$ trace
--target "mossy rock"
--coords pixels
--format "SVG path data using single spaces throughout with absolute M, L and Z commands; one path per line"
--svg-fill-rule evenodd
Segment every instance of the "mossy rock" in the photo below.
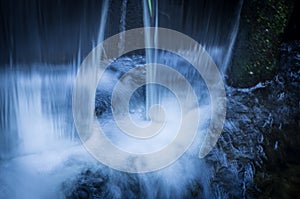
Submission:
M 277 64 L 279 49 L 283 36 L 284 31 L 288 23 L 288 20 L 294 4 L 294 1 L 284 0 L 244 0 L 240 22 L 240 27 L 232 57 L 232 60 L 227 72 L 228 76 L 228 83 L 235 87 L 249 87 L 253 86 L 259 82 L 271 79 L 276 73 L 278 68 Z

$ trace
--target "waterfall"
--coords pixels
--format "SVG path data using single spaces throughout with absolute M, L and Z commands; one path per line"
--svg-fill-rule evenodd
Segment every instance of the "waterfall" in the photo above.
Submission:
M 124 50 L 124 43 L 125 41 L 124 34 L 122 34 L 126 29 L 126 14 L 127 8 L 126 10 L 127 4 L 127 0 L 125 0 L 122 2 L 121 11 L 121 17 L 120 21 L 119 32 L 121 33 L 120 36 L 120 43 L 118 43 L 119 53 L 120 55 Z
M 1 78 L 1 85 L 0 89 L 1 89 L 0 95 L 1 105 L 1 121 L 0 125 L 1 129 L 0 140 L 0 159 L 9 157 L 16 152 L 15 148 L 17 147 L 19 142 L 19 138 L 18 127 L 15 122 L 17 118 L 17 112 L 14 105 L 16 104 L 17 94 L 16 88 L 9 85 L 13 85 L 16 80 L 15 77 L 11 75 L 3 75 L 2 73 Z
M 2 137 L 1 141 L 6 150 L 1 150 L 1 156 L 8 156 L 12 153 L 22 154 L 35 153 L 52 148 L 58 147 L 60 143 L 65 141 L 70 142 L 75 140 L 75 129 L 72 121 L 71 112 L 71 101 L 68 99 L 71 95 L 72 86 L 74 79 L 74 73 L 72 70 L 50 69 L 54 66 L 49 66 L 46 70 L 38 66 L 28 70 L 21 69 L 17 70 L 6 70 L 1 76 L 1 85 L 5 85 L 1 89 L 1 100 L 3 108 L 1 114 L 5 116 L 1 121 L 1 126 L 5 128 L 1 132 Z
M 169 64 L 178 71 L 185 73 L 191 81 L 196 81 L 193 69 L 185 68 L 187 69 L 181 68 L 179 59 L 172 59 L 172 61 L 164 59 L 165 53 L 157 50 L 158 40 L 158 33 L 157 28 L 160 27 L 173 28 L 190 36 L 202 45 L 204 49 L 208 52 L 217 65 L 221 74 L 225 77 L 226 70 L 231 58 L 232 49 L 234 45 L 238 30 L 241 10 L 243 2 L 242 0 L 236 2 L 236 6 L 230 17 L 230 24 L 223 25 L 227 22 L 222 14 L 223 10 L 212 2 L 207 4 L 203 3 L 203 7 L 195 8 L 199 14 L 199 18 L 195 18 L 188 13 L 183 9 L 184 5 L 183 4 L 178 7 L 172 8 L 168 8 L 169 5 L 159 1 L 143 0 L 143 19 L 145 30 L 145 44 L 154 46 L 154 49 L 145 49 L 146 63 L 158 63 Z M 160 104 L 166 93 L 166 91 L 153 84 L 146 84 L 146 109 L 145 113 L 147 119 L 148 117 L 149 110 L 153 104 Z M 147 82 L 156 82 L 157 70 L 155 65 L 147 68 L 146 78 Z M 155 32 L 152 37 L 146 27 L 155 27 Z M 190 51 L 193 51 L 194 46 L 190 46 Z M 221 1 L 220 6 L 227 3 Z M 176 79 L 172 79 L 173 83 L 176 84 Z M 202 86 L 196 86 L 196 90 Z M 165 78 L 169 78 L 166 74 Z M 217 14 L 219 11 L 221 14 Z
M 158 32 L 157 31 L 157 27 L 159 26 L 158 21 L 158 1 L 154 1 L 155 3 L 153 7 L 154 7 L 154 12 L 152 9 L 152 1 L 143 0 L 143 16 L 144 26 L 145 28 L 150 27 L 152 26 L 156 28 L 154 38 L 151 37 L 150 32 L 149 32 L 145 29 L 146 30 L 145 39 L 145 44 L 149 45 L 154 44 L 151 46 L 157 47 L 157 36 Z M 145 118 L 148 118 L 149 110 L 150 109 L 152 105 L 159 104 L 159 92 L 156 86 L 151 84 L 147 84 L 146 87 L 146 112 L 145 110 L 146 115 Z M 156 50 L 150 49 L 146 49 L 146 63 L 157 63 L 157 61 L 158 51 Z M 149 67 L 146 73 L 146 82 L 155 82 L 156 69 L 156 65 L 151 65 L 153 66 Z
M 0 81 L 1 128 L 0 137 L 0 185 L 5 185 L 3 197 L 10 198 L 20 198 L 22 194 L 10 195 L 11 186 L 18 182 L 23 192 L 27 191 L 25 181 L 34 176 L 33 190 L 39 195 L 39 180 L 51 178 L 52 182 L 43 187 L 43 192 L 47 193 L 47 186 L 53 186 L 73 198 L 83 197 L 88 188 L 104 197 L 120 198 L 125 197 L 133 198 L 133 194 L 138 198 L 175 198 L 192 197 L 195 191 L 200 196 L 207 198 L 214 196 L 227 196 L 223 189 L 213 187 L 214 167 L 206 160 L 198 158 L 200 145 L 204 137 L 210 121 L 210 98 L 206 84 L 202 78 L 188 61 L 176 54 L 156 49 L 160 44 L 158 27 L 173 29 L 189 36 L 199 43 L 209 54 L 215 62 L 224 76 L 229 61 L 238 29 L 239 17 L 241 11 L 242 1 L 234 5 L 233 13 L 220 13 L 226 4 L 215 5 L 209 1 L 200 2 L 199 7 L 191 5 L 187 8 L 184 2 L 175 2 L 152 0 L 144 0 L 136 3 L 138 8 L 141 3 L 143 24 L 135 24 L 127 18 L 134 20 L 135 16 L 128 16 L 132 5 L 132 1 L 112 2 L 120 5 L 121 14 L 109 11 L 113 6 L 111 1 L 104 1 L 98 13 L 101 17 L 99 21 L 99 28 L 96 39 L 89 38 L 94 47 L 107 38 L 106 32 L 125 32 L 127 27 L 143 27 L 145 32 L 144 43 L 155 48 L 145 49 L 145 53 L 130 54 L 113 60 L 99 84 L 95 101 L 95 113 L 98 117 L 99 123 L 112 143 L 125 151 L 142 154 L 148 152 L 158 151 L 175 139 L 175 133 L 180 127 L 178 102 L 174 100 L 176 96 L 167 88 L 161 85 L 148 84 L 145 88 L 137 89 L 129 103 L 131 119 L 145 124 L 149 121 L 149 112 L 152 106 L 156 104 L 163 105 L 171 122 L 165 125 L 166 129 L 163 133 L 148 140 L 144 139 L 138 142 L 133 138 L 122 133 L 115 123 L 111 109 L 111 93 L 118 81 L 126 89 L 138 81 L 145 78 L 146 82 L 154 82 L 158 79 L 164 79 L 171 84 L 178 84 L 178 78 L 166 73 L 158 73 L 158 68 L 154 66 L 143 68 L 145 64 L 158 63 L 170 66 L 174 70 L 178 71 L 188 81 L 195 92 L 199 106 L 200 123 L 195 140 L 182 156 L 167 167 L 155 172 L 143 174 L 129 174 L 110 169 L 99 162 L 95 162 L 87 152 L 81 149 L 82 144 L 78 138 L 74 125 L 72 109 L 72 97 L 78 65 L 67 63 L 59 65 L 43 63 L 37 63 L 24 66 L 18 63 L 2 71 Z M 119 55 L 124 51 L 126 42 L 126 35 L 121 33 L 119 37 L 119 43 L 115 46 Z M 199 49 L 189 45 L 189 51 L 180 53 L 196 59 Z M 225 155 L 216 149 L 211 153 L 226 166 L 227 162 Z M 180 95 L 184 97 L 191 112 L 195 109 L 194 104 L 188 104 L 187 87 L 182 87 Z M 80 34 L 77 64 L 81 63 L 82 50 L 85 42 Z M 81 33 L 89 29 L 83 21 L 80 27 L 85 29 Z M 10 175 L 21 168 L 21 173 L 16 172 L 11 181 Z M 154 35 L 150 34 L 149 27 L 154 27 Z M 9 175 L 1 171 L 2 167 L 9 171 Z M 226 19 L 229 14 L 230 24 L 225 24 Z M 99 58 L 97 54 L 90 53 L 93 58 Z M 230 179 L 234 181 L 239 176 L 235 175 Z M 135 69 L 135 73 L 125 74 L 129 71 Z M 23 172 L 23 168 L 29 168 L 29 172 Z M 131 194 L 126 195 L 128 190 L 133 190 Z M 35 192 L 31 192 L 30 198 L 34 197 Z M 98 60 L 93 59 L 92 64 L 96 64 Z M 75 178 L 80 174 L 79 183 Z M 108 21 L 116 22 L 109 26 Z M 110 152 L 104 155 L 114 156 Z M 10 170 L 6 165 L 13 165 Z M 111 15 L 118 15 L 114 19 Z M 96 70 L 93 77 L 97 77 Z M 214 194 L 215 189 L 220 192 Z M 190 117 L 188 121 L 196 118 Z M 84 108 L 85 102 L 81 101 Z M 110 191 L 112 195 L 105 193 Z

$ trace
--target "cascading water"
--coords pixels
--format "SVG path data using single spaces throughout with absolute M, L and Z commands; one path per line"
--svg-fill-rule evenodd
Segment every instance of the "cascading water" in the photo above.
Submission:
M 150 107 L 158 102 L 166 108 L 167 117 L 171 118 L 164 135 L 153 140 L 136 143 L 131 139 L 123 135 L 114 123 L 110 106 L 111 96 L 114 86 L 126 72 L 134 68 L 138 68 L 137 73 L 128 75 L 122 80 L 125 87 L 129 86 L 128 82 L 134 82 L 144 78 L 149 82 L 154 82 L 159 75 L 165 78 L 170 82 L 176 84 L 177 79 L 163 74 L 157 74 L 155 67 L 146 69 L 144 65 L 148 63 L 159 63 L 167 65 L 180 72 L 185 78 L 189 80 L 197 96 L 200 107 L 201 120 L 198 134 L 194 142 L 184 155 L 170 166 L 156 172 L 144 174 L 127 174 L 106 167 L 98 163 L 83 150 L 75 131 L 72 118 L 71 95 L 75 78 L 75 73 L 78 67 L 71 64 L 64 66 L 59 66 L 48 65 L 24 67 L 8 69 L 1 74 L 1 92 L 0 97 L 1 107 L 0 168 L 1 198 L 107 198 L 218 198 L 245 197 L 246 188 L 253 180 L 253 165 L 248 162 L 239 163 L 229 156 L 233 154 L 241 158 L 254 159 L 245 148 L 235 149 L 236 140 L 231 138 L 230 132 L 237 128 L 233 121 L 225 121 L 225 134 L 221 137 L 220 142 L 223 147 L 217 146 L 205 159 L 198 159 L 199 144 L 208 125 L 210 117 L 210 103 L 208 90 L 202 78 L 187 61 L 172 53 L 160 50 L 148 49 L 144 52 L 133 52 L 114 60 L 101 79 L 96 95 L 95 104 L 95 111 L 100 123 L 113 143 L 129 151 L 142 153 L 150 150 L 154 151 L 168 144 L 171 137 L 178 126 L 176 118 L 178 112 L 175 97 L 168 89 L 161 86 L 153 85 L 139 88 L 133 95 L 129 105 L 132 118 L 139 122 L 147 122 L 146 118 Z M 116 23 L 120 23 L 116 31 L 123 31 L 127 30 L 126 26 L 162 27 L 175 29 L 188 35 L 200 43 L 215 61 L 224 76 L 230 58 L 238 27 L 242 1 L 237 1 L 228 6 L 224 1 L 217 6 L 211 2 L 203 1 L 197 8 L 192 5 L 186 9 L 186 3 L 180 2 L 166 3 L 158 1 L 146 1 L 140 2 L 135 6 L 141 8 L 143 24 L 132 25 L 130 13 L 132 2 L 125 0 L 121 3 L 121 14 Z M 100 28 L 97 41 L 93 44 L 103 41 L 107 34 L 115 30 L 107 30 L 107 20 L 113 21 L 113 3 L 104 0 L 101 12 Z M 157 47 L 159 41 L 146 32 L 145 43 L 150 43 Z M 121 33 L 118 48 L 119 55 L 124 49 L 125 37 Z M 230 24 L 224 24 L 223 17 L 229 17 Z M 183 53 L 189 54 L 193 52 L 193 46 L 190 46 L 191 50 Z M 30 185 L 25 184 L 29 179 L 33 179 Z M 227 14 L 228 10 L 234 10 L 231 15 Z M 44 183 L 41 189 L 39 185 L 40 181 Z M 195 18 L 194 13 L 200 13 Z M 15 192 L 14 186 L 19 186 Z
M 7 69 L 1 72 L 1 101 L 2 105 L 1 114 L 5 117 L 1 117 L 1 126 L 0 177 L 1 191 L 0 198 L 53 198 L 56 194 L 56 182 L 63 179 L 58 176 L 53 177 L 51 181 L 46 180 L 50 172 L 56 165 L 61 163 L 61 158 L 64 159 L 65 148 L 71 148 L 76 142 L 75 128 L 73 122 L 70 99 L 75 74 L 73 69 L 59 68 L 56 66 L 46 65 L 48 66 L 33 66 L 29 69 L 25 69 L 19 66 L 18 70 L 14 69 Z M 38 183 L 44 183 L 43 187 Z
M 1 125 L 4 129 L 2 136 L 7 137 L 0 140 L 4 142 L 1 145 L 7 148 L 6 154 L 1 152 L 2 157 L 9 156 L 10 150 L 14 150 L 19 154 L 37 153 L 52 147 L 57 147 L 59 140 L 64 141 L 73 141 L 75 136 L 75 131 L 70 114 L 70 103 L 67 99 L 71 94 L 72 85 L 74 76 L 69 70 L 56 70 L 51 67 L 44 69 L 37 66 L 31 69 L 7 70 L 0 76 L 3 83 L 1 99 L 4 109 L 3 114 L 12 117 L 2 117 L 8 120 L 2 120 Z M 16 136 L 11 136 L 8 132 L 16 132 Z M 64 83 L 64 87 L 61 86 L 62 80 Z M 14 139 L 14 141 L 9 141 L 9 139 Z M 62 108 L 66 111 L 61 112 Z
M 157 31 L 158 23 L 158 1 L 155 1 L 154 9 L 153 13 L 152 6 L 152 1 L 148 1 L 148 2 L 144 0 L 143 3 L 143 17 L 144 25 L 145 27 L 149 27 L 153 26 L 156 28 L 155 31 L 155 36 L 153 39 L 150 35 L 150 32 L 146 30 L 145 39 L 145 43 L 149 45 L 153 43 L 156 50 L 157 48 L 157 35 L 158 29 Z M 146 118 L 148 118 L 149 110 L 152 105 L 160 103 L 159 88 L 158 88 L 151 84 L 146 85 Z M 150 49 L 146 49 L 146 63 L 157 63 L 157 57 L 158 52 L 159 51 Z M 147 82 L 155 82 L 156 70 L 156 66 L 154 65 L 150 67 L 149 67 L 146 73 L 146 78 Z M 154 21 L 154 23 L 150 22 Z
M 135 84 L 138 84 L 139 78 L 146 78 L 147 81 L 154 82 L 158 76 L 161 76 L 172 84 L 178 83 L 178 79 L 166 74 L 158 74 L 155 67 L 144 68 L 143 65 L 149 63 L 161 63 L 172 67 L 181 72 L 185 78 L 190 80 L 193 87 L 197 94 L 199 102 L 201 106 L 200 112 L 201 116 L 201 122 L 198 134 L 193 144 L 183 157 L 173 164 L 155 173 L 131 175 L 127 175 L 114 171 L 108 173 L 88 168 L 87 172 L 92 174 L 82 174 L 83 176 L 88 175 L 90 180 L 79 179 L 72 184 L 78 184 L 78 189 L 69 188 L 69 197 L 75 197 L 84 193 L 95 197 L 128 198 L 171 198 L 196 197 L 191 195 L 194 191 L 198 197 L 226 197 L 226 191 L 221 188 L 211 186 L 210 180 L 214 178 L 214 169 L 204 160 L 200 160 L 194 157 L 198 157 L 199 144 L 202 139 L 210 117 L 209 96 L 206 87 L 199 74 L 193 69 L 191 65 L 181 58 L 171 53 L 147 48 L 145 54 L 126 55 L 114 61 L 103 75 L 97 88 L 96 103 L 98 118 L 102 128 L 111 142 L 123 150 L 135 153 L 145 153 L 151 151 L 155 151 L 169 144 L 170 139 L 176 131 L 178 127 L 177 109 L 178 104 L 172 102 L 174 96 L 165 88 L 155 85 L 146 85 L 146 87 L 136 91 L 130 102 L 131 104 L 130 111 L 132 118 L 141 123 L 147 116 L 149 109 L 152 105 L 157 103 L 162 104 L 166 110 L 167 116 L 171 122 L 162 133 L 163 135 L 152 139 L 141 141 L 140 143 L 128 136 L 123 134 L 114 122 L 112 113 L 110 109 L 110 104 L 103 101 L 109 101 L 116 82 L 120 82 L 128 89 Z M 241 1 L 237 7 L 235 15 L 235 23 L 231 25 L 225 39 L 227 41 L 219 40 L 219 33 L 212 36 L 208 35 L 212 32 L 203 33 L 209 40 L 204 45 L 219 65 L 220 63 L 220 70 L 224 73 L 230 57 L 232 45 L 233 45 L 237 31 L 241 6 Z M 155 37 L 151 37 L 150 33 L 145 27 L 145 43 L 151 44 L 155 47 L 159 41 L 156 37 L 158 33 L 157 29 L 159 18 L 158 14 L 159 6 L 157 0 L 153 10 L 149 12 L 148 1 L 143 1 L 144 15 L 143 14 L 144 26 L 149 27 L 153 21 L 156 28 L 154 32 Z M 88 183 L 90 187 L 99 186 L 94 180 L 93 175 L 100 175 L 103 183 L 104 190 L 100 191 L 95 190 L 90 192 L 81 187 Z M 125 73 L 136 67 L 140 68 L 133 74 Z M 125 6 L 122 6 L 121 21 L 126 12 Z M 190 46 L 190 50 L 184 53 L 191 54 L 196 52 L 192 50 L 194 46 Z M 203 26 L 208 25 L 210 21 L 202 20 Z M 227 160 L 223 156 L 222 164 L 227 164 Z M 235 180 L 240 177 L 232 175 L 231 180 Z M 140 191 L 134 191 L 135 187 L 140 187 Z M 210 31 L 221 31 L 217 28 Z M 236 196 L 243 192 L 237 191 Z M 122 22 L 120 29 L 124 30 Z M 156 187 L 155 184 L 159 184 L 160 188 Z M 123 50 L 119 48 L 119 54 Z M 121 35 L 121 39 L 126 38 Z M 125 42 L 121 40 L 119 44 Z M 214 154 L 220 155 L 216 151 Z M 193 36 L 198 38 L 197 34 Z M 234 166 L 231 172 L 234 172 Z M 147 102 L 143 105 L 144 100 Z

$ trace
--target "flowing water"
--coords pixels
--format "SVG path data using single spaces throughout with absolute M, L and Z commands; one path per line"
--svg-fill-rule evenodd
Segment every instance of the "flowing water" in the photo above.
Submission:
M 127 75 L 123 84 L 127 86 L 126 81 L 133 82 L 145 77 L 148 81 L 154 81 L 158 75 L 155 68 L 145 69 L 144 64 L 154 62 L 168 65 L 180 72 L 189 81 L 196 93 L 200 107 L 201 121 L 195 141 L 185 154 L 172 165 L 156 172 L 141 174 L 128 174 L 111 169 L 99 163 L 85 151 L 77 135 L 72 116 L 72 90 L 79 64 L 54 65 L 42 63 L 25 65 L 11 64 L 1 71 L 0 98 L 1 107 L 0 160 L 0 198 L 184 198 L 243 198 L 253 189 L 255 166 L 263 164 L 264 150 L 260 144 L 264 139 L 260 132 L 243 134 L 246 130 L 239 121 L 240 118 L 245 124 L 252 120 L 247 114 L 252 108 L 238 101 L 247 95 L 252 96 L 259 86 L 247 91 L 226 87 L 229 110 L 223 133 L 217 145 L 210 154 L 203 159 L 198 158 L 199 146 L 210 119 L 210 102 L 208 90 L 202 78 L 187 61 L 169 52 L 150 49 L 145 52 L 134 52 L 113 61 L 101 80 L 97 89 L 95 103 L 95 112 L 101 125 L 112 142 L 125 150 L 142 153 L 156 150 L 167 145 L 178 127 L 176 119 L 178 113 L 176 100 L 171 101 L 175 96 L 164 87 L 155 85 L 138 88 L 132 97 L 129 105 L 132 119 L 140 122 L 144 120 L 150 106 L 156 103 L 162 103 L 171 122 L 162 136 L 152 140 L 139 143 L 121 134 L 114 122 L 110 106 L 111 95 L 114 86 L 127 71 L 138 66 L 138 73 L 133 76 Z M 108 21 L 112 22 L 117 9 L 121 10 L 115 26 L 121 32 L 133 27 L 150 26 L 171 28 L 184 33 L 198 41 L 206 49 L 217 65 L 224 77 L 238 29 L 242 1 L 234 1 L 228 5 L 224 1 L 215 6 L 213 2 L 204 1 L 195 7 L 188 7 L 182 2 L 163 3 L 158 1 L 151 1 L 151 11 L 149 7 L 149 2 L 145 0 L 135 4 L 128 0 L 124 0 L 119 7 L 105 0 L 100 11 L 101 17 L 97 40 L 93 42 L 94 46 L 105 38 L 107 32 L 113 32 L 115 27 L 109 28 Z M 121 33 L 118 47 L 119 55 L 124 49 L 123 43 L 125 37 Z M 157 43 L 156 37 L 152 38 L 146 32 L 145 43 Z M 132 16 L 132 10 L 139 8 L 142 15 Z M 170 82 L 175 84 L 177 80 L 166 76 Z M 143 24 L 133 23 L 132 18 L 136 21 L 143 21 Z M 271 126 L 271 121 L 266 121 L 265 126 Z M 77 63 L 81 61 L 80 48 Z

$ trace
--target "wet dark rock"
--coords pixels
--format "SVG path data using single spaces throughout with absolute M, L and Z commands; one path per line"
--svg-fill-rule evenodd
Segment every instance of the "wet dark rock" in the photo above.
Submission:
M 79 175 L 74 177 L 74 179 L 69 179 L 69 181 L 67 181 L 62 185 L 62 189 L 65 194 L 66 198 L 75 199 L 85 199 L 100 198 L 103 194 L 103 193 L 106 188 L 107 179 L 103 173 L 101 172 L 96 172 L 89 170 L 91 169 L 85 169 L 87 170 L 81 172 Z
M 89 194 L 88 190 L 84 187 L 80 187 L 80 189 L 79 187 L 76 193 L 73 193 L 73 197 L 75 198 L 82 199 L 87 199 L 89 198 Z
M 228 98 L 227 121 L 225 122 L 224 131 L 219 141 L 217 153 L 221 154 L 226 153 L 228 167 L 235 164 L 237 160 L 240 165 L 239 176 L 244 176 L 243 184 L 246 196 L 255 198 L 259 197 L 266 198 L 294 198 L 300 194 L 297 188 L 300 184 L 300 161 L 298 157 L 300 150 L 300 136 L 299 132 L 300 126 L 300 78 L 299 49 L 300 45 L 299 41 L 282 44 L 280 64 L 282 68 L 272 80 L 261 83 L 249 89 L 238 89 L 228 88 Z M 220 169 L 220 166 L 216 166 L 216 176 L 221 176 L 219 180 L 226 183 L 221 186 L 226 188 L 225 184 L 230 182 L 233 177 L 223 174 L 232 172 L 232 170 Z M 214 158 L 210 158 L 211 163 L 217 165 L 221 163 Z M 253 181 L 249 176 L 249 171 L 252 171 Z M 242 197 L 243 193 L 241 193 L 237 196 Z
M 101 92 L 103 93 L 97 93 L 95 99 L 95 112 L 96 116 L 101 116 L 104 112 L 108 112 L 111 111 L 111 98 L 109 94 L 107 93 Z
M 130 57 L 123 56 L 112 62 L 110 66 L 108 66 L 107 71 L 102 75 L 107 78 L 110 78 L 110 82 L 108 83 L 99 82 L 95 98 L 95 115 L 98 117 L 106 113 L 111 113 L 111 97 L 113 88 L 118 81 L 121 79 L 123 80 L 120 82 L 127 86 L 126 81 L 130 80 L 132 82 L 137 83 L 141 81 L 141 78 L 145 78 L 145 75 L 139 76 L 136 74 L 131 75 L 125 74 L 132 68 L 136 67 L 137 71 L 141 73 L 145 74 L 145 68 L 142 66 L 145 62 L 145 58 L 140 55 L 130 55 Z M 134 98 L 146 95 L 145 94 L 145 88 L 137 89 L 133 96 L 133 101 L 137 101 Z

